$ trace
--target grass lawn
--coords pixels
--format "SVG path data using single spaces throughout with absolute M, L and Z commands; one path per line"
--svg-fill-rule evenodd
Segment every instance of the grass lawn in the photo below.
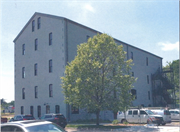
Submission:
M 90 130 L 94 129 L 97 130 L 101 129 L 102 130 L 103 129 L 104 130 L 117 129 L 122 128 L 126 128 L 130 126 L 126 126 L 112 125 L 98 125 L 100 126 L 94 125 L 80 124 L 69 124 L 65 127 L 67 128 L 71 128 L 82 129 Z

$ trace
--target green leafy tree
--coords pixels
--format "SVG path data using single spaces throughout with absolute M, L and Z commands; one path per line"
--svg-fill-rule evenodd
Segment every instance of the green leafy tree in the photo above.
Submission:
M 63 91 L 65 95 L 65 99 L 66 103 L 71 104 L 80 108 L 85 108 L 89 112 L 96 114 L 96 124 L 99 125 L 99 117 L 100 111 L 105 110 L 117 110 L 122 107 L 127 106 L 131 103 L 132 99 L 131 93 L 129 92 L 135 80 L 134 78 L 128 74 L 131 68 L 132 64 L 132 60 L 126 60 L 126 53 L 123 49 L 123 45 L 118 45 L 114 42 L 113 38 L 105 34 L 98 34 L 92 38 L 89 38 L 87 43 L 80 44 L 77 48 L 77 55 L 73 61 L 69 63 L 66 67 L 65 73 L 65 77 L 62 77 L 62 85 Z
M 179 97 L 179 60 L 175 60 L 171 62 L 167 62 L 167 64 L 164 68 L 163 66 L 163 69 L 170 68 L 173 70 L 173 73 L 171 73 L 167 74 L 167 76 L 169 80 L 173 85 L 174 83 L 175 93 L 176 97 Z M 175 98 L 178 100 L 176 100 L 177 102 L 175 103 L 179 103 L 179 98 Z

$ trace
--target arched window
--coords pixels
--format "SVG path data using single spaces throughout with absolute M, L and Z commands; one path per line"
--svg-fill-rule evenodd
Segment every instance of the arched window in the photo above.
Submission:
M 37 115 L 40 119 L 41 115 L 41 106 L 37 106 Z
M 48 105 L 46 105 L 46 114 L 50 113 L 50 106 Z
M 60 107 L 61 106 L 57 105 L 55 107 L 55 113 L 60 113 Z

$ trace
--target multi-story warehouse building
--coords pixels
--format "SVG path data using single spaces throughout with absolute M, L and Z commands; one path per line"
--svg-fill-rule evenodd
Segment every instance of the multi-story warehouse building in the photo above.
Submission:
M 100 32 L 65 18 L 56 16 L 39 13 L 35 13 L 30 19 L 17 36 L 14 40 L 15 48 L 15 114 L 33 114 L 36 118 L 41 116 L 46 113 L 60 113 L 64 114 L 69 121 L 74 120 L 80 118 L 88 118 L 89 114 L 83 110 L 79 110 L 64 103 L 64 96 L 62 92 L 61 83 L 60 77 L 64 76 L 65 67 L 67 63 L 72 61 L 76 55 L 77 49 L 77 45 L 81 43 L 86 42 L 88 38 L 93 36 Z M 153 106 L 153 102 L 151 76 L 153 74 L 157 71 L 158 68 L 162 70 L 162 58 L 143 50 L 123 42 L 116 39 L 115 38 L 115 42 L 120 45 L 123 45 L 124 49 L 127 53 L 127 59 L 132 59 L 134 64 L 132 68 L 132 76 L 138 78 L 137 82 L 134 84 L 133 93 L 137 97 L 133 102 L 134 106 L 142 105 L 147 106 Z M 106 111 L 101 113 L 101 118 L 106 119 L 113 118 L 113 113 Z M 92 114 L 90 117 L 93 118 Z

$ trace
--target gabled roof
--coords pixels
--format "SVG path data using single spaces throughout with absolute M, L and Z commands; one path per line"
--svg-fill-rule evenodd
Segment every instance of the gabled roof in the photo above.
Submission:
M 20 32 L 17 36 L 13 41 L 14 43 L 16 41 L 25 29 L 36 15 L 48 17 L 56 19 L 61 19 L 62 20 L 63 19 L 70 22 L 80 26 L 84 28 L 88 28 L 87 29 L 101 34 L 102 33 L 98 31 L 83 25 L 71 20 L 64 17 L 57 16 L 53 15 L 47 14 L 37 12 L 36 11 L 27 23 Z M 157 57 L 161 59 L 163 58 L 161 57 L 160 57 L 147 51 L 141 49 L 126 43 L 117 39 L 113 38 L 114 40 L 126 45 L 142 51 Z
M 17 36 L 13 41 L 14 43 L 16 41 L 25 29 L 36 15 L 50 17 L 56 19 L 67 19 L 59 16 L 58 16 L 47 14 L 37 12 L 36 11 L 26 24 Z

